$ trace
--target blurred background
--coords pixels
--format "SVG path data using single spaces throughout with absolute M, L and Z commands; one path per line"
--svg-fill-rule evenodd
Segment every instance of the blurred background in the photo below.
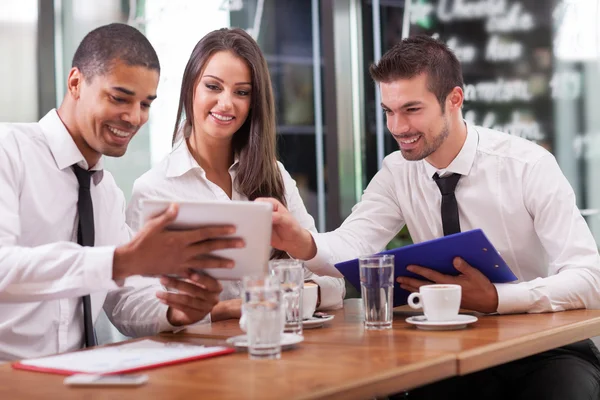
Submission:
M 276 99 L 280 158 L 297 182 L 301 194 L 320 231 L 335 229 L 343 221 L 380 165 L 384 156 L 397 149 L 385 126 L 376 89 L 368 74 L 368 66 L 402 37 L 422 33 L 438 36 L 452 47 L 463 63 L 466 100 L 464 109 L 465 119 L 535 141 L 554 153 L 577 194 L 578 203 L 596 238 L 600 238 L 600 223 L 596 215 L 600 206 L 600 83 L 599 0 L 540 1 L 536 0 L 389 0 L 371 1 L 349 0 L 101 0 L 0 0 L 0 122 L 35 121 L 58 105 L 64 94 L 65 80 L 76 47 L 87 31 L 110 22 L 126 22 L 143 31 L 157 50 L 162 66 L 158 97 L 152 108 L 150 121 L 132 142 L 125 157 L 106 162 L 128 199 L 133 181 L 169 152 L 182 72 L 193 47 L 205 33 L 229 25 L 245 29 L 257 39 L 269 63 Z M 411 240 L 401 234 L 391 247 Z

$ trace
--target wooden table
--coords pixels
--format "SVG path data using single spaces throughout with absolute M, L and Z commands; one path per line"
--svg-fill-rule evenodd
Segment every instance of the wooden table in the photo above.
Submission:
M 417 353 L 435 351 L 456 355 L 458 374 L 463 375 L 518 359 L 588 338 L 600 335 L 600 310 L 574 310 L 566 312 L 535 314 L 495 315 L 483 315 L 474 313 L 479 319 L 476 323 L 463 330 L 451 331 L 422 331 L 405 322 L 406 317 L 420 314 L 406 306 L 396 309 L 392 330 L 379 332 L 365 331 L 361 324 L 363 320 L 360 299 L 345 300 L 344 309 L 331 313 L 337 316 L 331 324 L 332 329 L 321 329 L 305 330 L 305 343 L 336 345 L 371 346 L 371 340 L 386 340 L 398 347 Z M 222 338 L 242 334 L 236 319 L 190 329 L 188 335 L 199 337 Z
M 345 302 L 345 309 L 334 312 L 335 319 L 322 328 L 305 331 L 305 341 L 296 349 L 283 352 L 281 361 L 251 361 L 245 353 L 240 353 L 148 371 L 150 381 L 145 387 L 124 389 L 113 388 L 87 389 L 68 388 L 62 385 L 63 376 L 12 370 L 8 364 L 0 365 L 0 398 L 28 398 L 95 399 L 111 398 L 186 399 L 199 397 L 206 398 L 313 399 L 320 398 L 363 399 L 401 391 L 459 374 L 465 374 L 589 337 L 600 334 L 600 311 L 582 310 L 550 314 L 528 315 L 484 316 L 476 323 L 465 330 L 441 332 L 420 331 L 403 321 L 411 313 L 401 310 L 395 314 L 393 330 L 381 331 L 365 331 L 362 325 L 360 303 L 354 299 Z M 224 321 L 207 326 L 195 327 L 185 333 L 160 335 L 153 339 L 218 345 L 224 338 L 241 333 L 236 321 Z
M 473 329 L 464 331 L 461 335 L 461 348 L 457 355 L 457 366 L 459 375 L 463 375 L 518 359 L 588 338 L 600 335 L 600 310 L 575 310 L 565 312 L 538 314 L 524 314 L 497 316 L 488 316 L 481 318 Z

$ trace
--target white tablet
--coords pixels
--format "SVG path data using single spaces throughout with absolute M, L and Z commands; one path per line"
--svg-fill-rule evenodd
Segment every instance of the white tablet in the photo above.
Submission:
M 242 238 L 245 242 L 245 248 L 218 250 L 213 252 L 214 255 L 233 260 L 236 265 L 231 269 L 214 268 L 201 270 L 216 279 L 227 280 L 238 280 L 245 276 L 262 275 L 268 273 L 268 262 L 271 249 L 270 245 L 272 225 L 272 207 L 270 203 L 243 201 L 235 201 L 221 202 L 217 201 L 197 202 L 177 202 L 179 206 L 179 212 L 171 228 L 176 229 L 192 229 L 207 225 L 236 225 L 236 231 L 232 236 Z M 142 218 L 144 222 L 166 210 L 173 201 L 153 200 L 143 200 L 141 205 L 142 211 Z

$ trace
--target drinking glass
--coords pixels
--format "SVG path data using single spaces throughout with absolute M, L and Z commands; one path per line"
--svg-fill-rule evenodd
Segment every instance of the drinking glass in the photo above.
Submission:
M 373 255 L 359 258 L 359 268 L 361 287 L 361 291 L 365 315 L 365 328 L 371 330 L 391 329 L 393 316 L 394 263 L 394 255 Z
M 278 278 L 271 275 L 260 277 L 245 277 L 243 280 L 243 311 L 245 315 L 248 346 L 248 351 L 250 359 L 279 359 L 281 356 L 281 340 L 283 316 L 282 313 L 282 296 Z
M 285 314 L 285 323 L 284 332 L 303 335 L 303 303 L 304 281 L 304 266 L 302 261 L 291 259 L 282 259 L 280 260 L 273 260 L 269 262 L 269 268 L 278 279 L 282 290 L 283 306 L 283 311 Z

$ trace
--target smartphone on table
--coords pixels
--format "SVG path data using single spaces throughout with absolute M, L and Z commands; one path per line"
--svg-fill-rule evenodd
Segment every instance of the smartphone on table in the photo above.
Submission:
M 84 374 L 77 374 L 64 378 L 64 384 L 70 386 L 140 386 L 144 384 L 148 381 L 148 376 L 144 374 L 122 374 L 106 375 Z

